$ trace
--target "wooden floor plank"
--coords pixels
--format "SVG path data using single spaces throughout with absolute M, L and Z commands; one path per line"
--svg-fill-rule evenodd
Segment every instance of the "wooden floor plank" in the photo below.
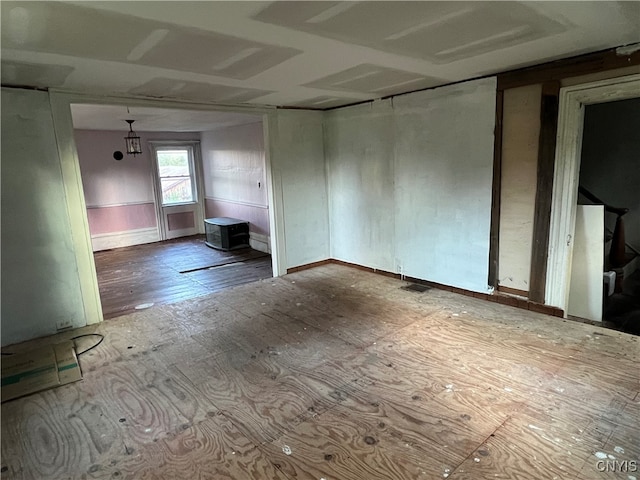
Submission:
M 96 252 L 94 257 L 104 318 L 108 319 L 134 312 L 139 305 L 173 303 L 262 279 L 272 277 L 271 259 L 269 255 L 249 248 L 232 251 L 223 251 L 210 248 L 204 244 L 204 236 L 198 235 L 173 240 Z

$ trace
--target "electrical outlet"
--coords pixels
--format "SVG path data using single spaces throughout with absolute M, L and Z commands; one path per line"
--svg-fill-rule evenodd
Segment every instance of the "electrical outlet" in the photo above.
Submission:
M 72 323 L 70 320 L 66 319 L 61 319 L 63 320 L 58 320 L 56 325 L 57 329 L 57 330 L 61 330 L 70 328 L 72 327 Z

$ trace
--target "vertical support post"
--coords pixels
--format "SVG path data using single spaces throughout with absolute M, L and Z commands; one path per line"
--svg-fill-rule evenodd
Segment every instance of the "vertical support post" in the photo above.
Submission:
M 545 303 L 545 296 L 551 213 L 555 158 L 560 85 L 558 81 L 551 81 L 543 84 L 541 101 L 540 128 L 538 151 L 536 201 L 534 217 L 529 296 L 529 300 L 538 303 Z
M 500 231 L 500 211 L 501 189 L 502 159 L 503 114 L 503 105 L 504 91 L 499 89 L 496 94 L 496 109 L 495 118 L 493 172 L 491 214 L 490 238 L 488 280 L 488 285 L 497 290 L 498 284 L 499 241 Z

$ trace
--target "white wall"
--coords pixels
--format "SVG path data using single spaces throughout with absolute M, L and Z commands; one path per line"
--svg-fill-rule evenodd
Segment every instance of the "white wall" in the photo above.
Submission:
M 329 175 L 331 248 L 333 256 L 342 260 L 384 270 L 401 272 L 409 276 L 480 292 L 487 292 L 495 111 L 495 78 L 491 78 L 402 96 L 368 105 L 337 110 L 326 114 L 326 149 Z
M 389 100 L 333 111 L 326 114 L 325 131 L 325 148 L 329 173 L 331 252 L 332 258 L 387 271 L 395 271 L 394 262 L 395 249 L 394 160 L 395 137 L 393 111 Z
M 2 172 L 2 239 L 1 243 L 2 299 L 1 332 L 3 345 L 55 333 L 59 322 L 78 327 L 86 324 L 76 257 L 73 247 L 70 224 L 48 93 L 44 92 L 12 89 L 2 89 Z
M 271 232 L 282 231 L 284 236 L 284 243 L 279 246 L 279 262 L 285 269 L 327 259 L 329 255 L 329 230 L 327 184 L 323 144 L 323 112 L 288 110 L 278 110 L 268 115 L 267 127 L 269 142 L 270 171 L 274 186 L 272 207 L 277 206 Z

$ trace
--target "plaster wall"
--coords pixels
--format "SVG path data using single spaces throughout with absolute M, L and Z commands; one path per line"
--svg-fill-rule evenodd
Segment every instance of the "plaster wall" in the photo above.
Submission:
M 487 288 L 493 154 L 493 134 L 495 119 L 495 77 L 406 95 L 368 105 L 337 110 L 327 114 L 325 145 L 329 175 L 331 248 L 333 256 L 341 260 L 479 292 L 486 292 Z
M 274 189 L 273 198 L 283 206 L 274 219 L 276 228 L 283 230 L 284 244 L 280 248 L 282 268 L 290 268 L 327 259 L 330 253 L 329 242 L 328 200 L 323 141 L 323 112 L 289 110 L 278 110 L 268 115 L 268 129 L 270 164 L 270 172 L 273 179 Z
M 206 218 L 223 216 L 243 219 L 250 222 L 250 232 L 268 237 L 270 233 L 268 198 L 265 161 L 264 134 L 262 122 L 252 124 L 228 127 L 201 133 L 201 141 L 205 196 L 205 214 Z
M 77 260 L 73 247 L 71 229 L 49 98 L 48 92 L 2 88 L 2 104 L 1 179 L 2 195 L 1 262 L 2 283 L 1 324 L 2 346 L 36 337 L 54 334 L 59 326 L 80 327 L 86 325 Z

